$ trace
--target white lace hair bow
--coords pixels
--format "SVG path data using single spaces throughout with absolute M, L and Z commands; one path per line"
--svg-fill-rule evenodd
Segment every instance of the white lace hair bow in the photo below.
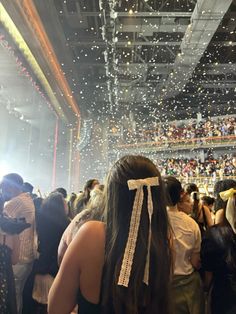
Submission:
M 227 201 L 226 211 L 225 214 L 226 218 L 230 224 L 235 234 L 236 232 L 236 210 L 235 201 L 236 189 L 231 188 L 231 189 L 219 193 L 221 198 L 223 201 Z
M 150 252 L 151 238 L 151 227 L 153 210 L 153 206 L 151 190 L 151 186 L 159 186 L 159 181 L 158 177 L 152 177 L 150 178 L 134 180 L 128 180 L 127 182 L 129 190 L 137 190 L 135 196 L 131 217 L 128 237 L 123 258 L 120 272 L 118 280 L 118 285 L 128 287 L 131 272 L 136 245 L 137 240 L 142 208 L 144 195 L 143 191 L 143 187 L 146 186 L 148 191 L 148 204 L 149 225 L 148 246 L 143 282 L 148 285 L 149 279 Z

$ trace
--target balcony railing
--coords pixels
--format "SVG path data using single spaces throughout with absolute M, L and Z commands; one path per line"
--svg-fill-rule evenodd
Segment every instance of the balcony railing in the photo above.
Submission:
M 125 150 L 135 150 L 156 151 L 166 150 L 167 148 L 173 150 L 187 149 L 206 148 L 214 146 L 215 147 L 236 146 L 236 137 L 234 134 L 229 136 L 225 136 L 203 137 L 199 138 L 181 139 L 171 139 L 159 141 L 140 142 L 136 143 L 126 144 L 119 144 L 115 147 L 118 149 Z
M 190 176 L 188 177 L 180 176 L 176 178 L 183 184 L 193 183 L 197 184 L 199 188 L 201 193 L 206 193 L 208 192 L 213 193 L 213 189 L 216 182 L 220 180 L 229 179 L 236 180 L 236 176 L 230 176 L 225 175 L 221 176 Z

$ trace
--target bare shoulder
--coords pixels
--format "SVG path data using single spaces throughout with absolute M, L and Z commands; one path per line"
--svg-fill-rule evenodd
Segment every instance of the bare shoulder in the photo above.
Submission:
M 104 237 L 105 235 L 105 225 L 103 222 L 97 221 L 88 221 L 82 225 L 78 232 L 78 237 L 85 237 L 89 239 L 92 238 L 94 238 L 94 236 L 99 237 Z
M 77 247 L 78 250 L 83 250 L 87 252 L 85 253 L 93 252 L 104 251 L 105 243 L 105 225 L 103 222 L 93 221 L 89 221 L 82 225 L 73 241 L 72 240 L 72 245 Z

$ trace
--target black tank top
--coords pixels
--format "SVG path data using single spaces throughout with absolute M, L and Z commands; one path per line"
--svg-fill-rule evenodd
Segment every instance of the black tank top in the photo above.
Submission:
M 84 298 L 80 291 L 79 290 L 78 297 L 78 313 L 81 314 L 100 314 L 101 310 L 101 308 L 100 304 L 95 304 L 90 302 Z

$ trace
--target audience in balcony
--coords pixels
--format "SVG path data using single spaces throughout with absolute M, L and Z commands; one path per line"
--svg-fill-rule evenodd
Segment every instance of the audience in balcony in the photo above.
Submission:
M 209 157 L 203 161 L 197 158 L 179 158 L 159 159 L 157 161 L 159 169 L 161 169 L 162 176 L 168 175 L 172 175 L 185 178 L 192 177 L 212 177 L 212 179 L 216 180 L 216 177 L 223 179 L 224 176 L 236 176 L 236 169 L 234 161 L 232 155 L 226 154 L 217 158 Z
M 123 132 L 123 141 L 120 137 L 121 141 L 120 144 L 132 144 L 146 142 L 159 142 L 163 144 L 174 141 L 176 143 L 183 141 L 195 139 L 199 139 L 198 143 L 202 143 L 200 142 L 200 138 L 203 144 L 206 138 L 219 137 L 236 136 L 236 117 L 225 117 L 214 119 L 210 118 L 198 122 L 195 120 L 190 123 L 188 122 L 165 123 L 160 125 L 156 125 L 155 123 L 150 123 L 146 125 L 141 125 L 142 128 L 137 127 L 136 129 L 132 129 L 124 128 Z

